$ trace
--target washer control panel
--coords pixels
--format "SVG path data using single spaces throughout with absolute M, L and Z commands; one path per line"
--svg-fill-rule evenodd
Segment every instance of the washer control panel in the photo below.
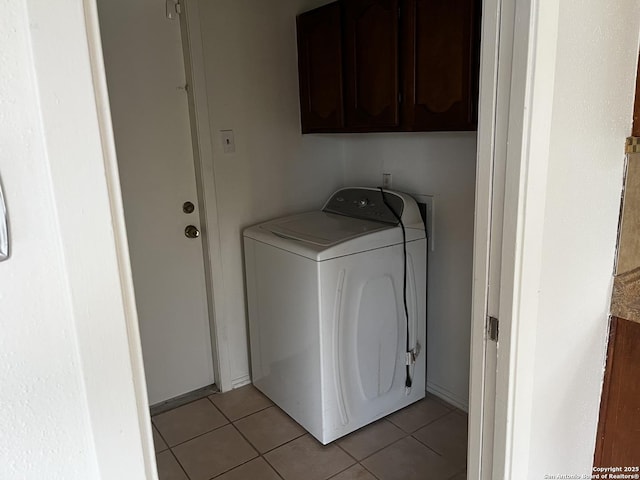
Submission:
M 391 212 L 390 207 L 395 211 L 398 217 L 402 217 L 404 209 L 404 200 L 394 192 L 386 190 L 384 192 L 384 200 L 380 190 L 367 188 L 346 188 L 336 192 L 324 206 L 323 211 L 352 217 L 383 222 L 393 224 L 399 224 L 396 216 Z

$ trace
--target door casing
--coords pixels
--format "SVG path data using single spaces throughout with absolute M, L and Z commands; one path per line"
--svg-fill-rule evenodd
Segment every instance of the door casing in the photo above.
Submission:
M 528 466 L 531 406 L 537 303 L 536 286 L 540 276 L 540 258 L 545 204 L 538 199 L 544 198 L 550 135 L 550 120 L 553 95 L 559 6 L 553 2 L 494 0 L 485 0 L 483 10 L 481 79 L 474 256 L 468 470 L 470 478 L 485 479 L 515 478 Z M 485 325 L 488 314 L 500 319 L 500 331 L 497 345 L 488 345 Z
M 207 288 L 211 339 L 214 358 L 214 378 L 219 389 L 223 392 L 233 389 L 228 332 L 228 324 L 229 320 L 225 314 L 225 302 L 220 231 L 213 163 L 213 143 L 207 98 L 203 46 L 197 0 L 181 0 L 182 12 L 180 18 L 183 52 L 188 89 L 187 88 L 196 178 L 201 216 L 200 220 L 205 238 L 203 246 L 204 254 L 205 279 Z M 205 183 L 205 178 L 214 180 Z

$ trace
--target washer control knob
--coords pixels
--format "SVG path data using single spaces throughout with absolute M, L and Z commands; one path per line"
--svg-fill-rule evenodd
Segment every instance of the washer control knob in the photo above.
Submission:
M 369 203 L 369 200 L 365 198 L 361 198 L 357 203 L 358 207 L 362 208 L 366 207 Z

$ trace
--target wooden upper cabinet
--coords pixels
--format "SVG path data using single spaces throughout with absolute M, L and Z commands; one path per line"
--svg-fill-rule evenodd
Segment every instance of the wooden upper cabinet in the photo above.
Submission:
M 347 128 L 353 130 L 362 129 L 366 131 L 382 130 L 386 131 L 398 129 L 400 124 L 399 101 L 399 0 L 344 0 L 344 4 L 345 92 L 346 107 L 345 111 Z
M 300 15 L 297 19 L 299 75 L 302 133 L 339 131 L 344 127 L 342 55 L 341 6 L 336 2 Z
M 403 38 L 402 49 L 405 55 L 403 65 L 404 90 L 403 123 L 411 130 L 474 130 L 477 124 L 478 70 L 479 44 L 477 22 L 479 14 L 475 7 L 476 2 L 472 0 L 404 0 L 403 19 Z
M 302 133 L 321 132 L 439 131 L 475 130 L 477 122 L 480 0 L 340 0 L 298 16 L 298 46 Z

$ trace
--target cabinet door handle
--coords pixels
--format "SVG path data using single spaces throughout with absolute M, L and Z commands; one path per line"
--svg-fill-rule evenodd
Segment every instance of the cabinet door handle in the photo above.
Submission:
M 0 180 L 0 262 L 5 260 L 9 258 L 9 244 L 7 212 L 2 189 L 2 184 Z

